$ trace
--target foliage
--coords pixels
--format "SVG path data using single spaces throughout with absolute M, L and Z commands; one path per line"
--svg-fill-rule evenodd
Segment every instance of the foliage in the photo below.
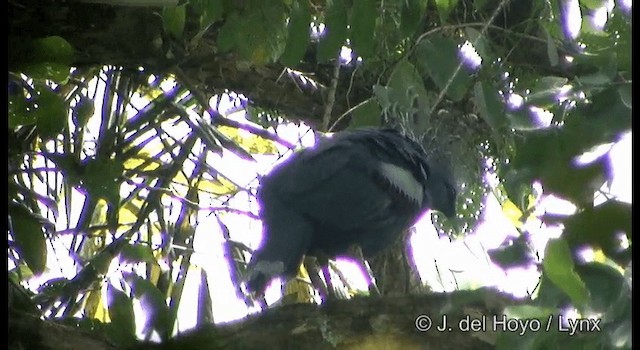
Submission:
M 197 263 L 194 245 L 198 223 L 212 217 L 218 225 L 207 233 L 221 235 L 232 281 L 240 280 L 247 250 L 240 233 L 228 229 L 234 219 L 255 225 L 257 208 L 238 209 L 238 198 L 251 198 L 257 182 L 229 172 L 225 162 L 230 158 L 248 168 L 260 157 L 275 156 L 299 146 L 278 134 L 288 122 L 299 122 L 292 105 L 262 98 L 264 92 L 235 82 L 243 71 L 278 85 L 281 77 L 265 73 L 275 66 L 309 102 L 319 95 L 329 122 L 317 131 L 333 131 L 348 127 L 392 125 L 420 137 L 436 163 L 450 168 L 460 183 L 459 218 L 446 222 L 434 215 L 436 226 L 453 237 L 462 237 L 476 226 L 487 196 L 496 196 L 521 236 L 488 255 L 504 268 L 534 264 L 541 270 L 540 284 L 526 307 L 513 313 L 519 319 L 539 319 L 544 314 L 558 315 L 575 308 L 579 316 L 601 318 L 602 333 L 583 333 L 571 339 L 554 333 L 529 333 L 521 339 L 505 332 L 494 343 L 500 348 L 523 347 L 630 347 L 631 205 L 611 197 L 598 204 L 593 198 L 613 176 L 607 155 L 583 165 L 575 160 L 596 146 L 615 142 L 631 128 L 631 19 L 626 9 L 597 1 L 579 1 L 577 14 L 581 29 L 575 34 L 568 30 L 575 15 L 564 2 L 489 1 L 279 1 L 192 0 L 158 12 L 162 58 L 119 65 L 82 63 L 85 47 L 77 46 L 74 38 L 54 34 L 15 40 L 23 61 L 10 60 L 8 86 L 8 198 L 10 278 L 33 288 L 32 300 L 47 317 L 71 320 L 81 315 L 80 326 L 101 327 L 116 343 L 124 345 L 155 334 L 166 340 L 178 331 L 178 308 L 184 300 L 187 276 L 198 277 L 198 323 L 211 322 L 211 289 L 222 280 Z M 537 260 L 530 248 L 530 222 L 563 226 L 562 236 L 549 241 Z M 545 194 L 569 200 L 577 209 L 568 216 L 545 214 L 533 184 L 540 184 Z M 215 52 L 215 66 L 203 61 L 197 74 L 188 69 L 202 49 Z M 52 275 L 53 260 L 71 265 L 75 271 L 43 282 L 37 277 Z M 221 60 L 231 57 L 234 75 L 222 75 Z M 595 252 L 593 261 L 583 262 L 577 257 L 586 246 Z M 592 23 L 596 10 L 607 14 L 602 29 Z M 149 314 L 141 328 L 135 316 L 140 305 Z M 222 76 L 210 90 L 201 75 Z M 235 106 L 223 108 L 219 105 L 230 95 Z M 247 110 L 251 124 L 233 114 Z M 487 171 L 499 179 L 496 184 L 486 180 Z M 340 58 L 343 47 L 353 50 L 349 56 Z M 317 126 L 317 120 L 303 120 Z

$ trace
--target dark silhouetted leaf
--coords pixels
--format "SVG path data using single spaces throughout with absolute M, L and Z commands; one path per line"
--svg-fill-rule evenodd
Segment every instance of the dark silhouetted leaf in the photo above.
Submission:
M 308 2 L 303 0 L 297 0 L 292 3 L 292 7 L 288 27 L 288 32 L 286 44 L 284 52 L 280 59 L 283 64 L 287 66 L 294 67 L 300 62 L 306 51 L 310 38 L 310 26 L 311 16 Z
M 461 65 L 460 54 L 457 43 L 451 39 L 445 38 L 436 37 L 426 40 L 422 40 L 416 48 L 416 61 L 417 67 L 422 74 L 427 74 L 442 91 L 449 84 L 446 93 L 449 97 L 455 101 L 459 101 L 467 92 L 471 83 L 471 76 L 465 67 L 457 68 Z
M 37 63 L 29 64 L 24 67 L 22 71 L 31 78 L 41 81 L 50 80 L 57 83 L 62 83 L 66 82 L 70 75 L 71 67 L 67 64 L 52 62 L 39 62 Z
M 108 283 L 107 290 L 107 302 L 109 314 L 113 328 L 110 336 L 116 340 L 120 346 L 128 345 L 136 340 L 136 334 L 135 317 L 132 300 L 127 294 Z
M 324 20 L 325 26 L 325 31 L 319 42 L 317 54 L 318 58 L 318 62 L 324 62 L 328 60 L 337 58 L 343 45 L 347 37 L 347 9 L 344 1 L 338 0 L 327 1 L 327 7 Z
M 353 48 L 358 55 L 366 59 L 373 55 L 374 51 L 374 33 L 376 22 L 378 15 L 378 1 L 372 0 L 355 0 L 351 12 L 351 21 L 350 28 L 351 32 L 350 37 Z
M 167 33 L 178 39 L 182 38 L 185 26 L 186 16 L 186 5 L 181 5 L 177 6 L 169 7 L 164 7 L 162 12 L 162 16 L 164 27 Z
M 583 281 L 574 269 L 574 262 L 567 242 L 561 239 L 552 239 L 547 244 L 543 264 L 544 273 L 554 284 L 568 295 L 576 307 L 582 307 L 586 305 L 589 296 L 588 291 Z
M 421 20 L 424 15 L 427 3 L 427 0 L 407 0 L 401 2 L 402 4 L 401 13 L 400 30 L 403 36 L 409 37 L 417 30 Z
M 36 95 L 33 100 L 34 104 L 33 112 L 35 116 L 38 132 L 42 138 L 47 139 L 55 137 L 63 131 L 67 124 L 67 105 L 63 98 L 55 93 L 48 87 L 44 85 L 38 85 L 33 89 L 36 91 Z
M 74 50 L 70 43 L 60 36 L 50 36 L 43 38 L 34 40 L 31 44 L 31 55 L 30 60 L 35 63 L 40 63 L 44 62 L 51 63 L 57 63 L 63 66 L 68 66 L 73 62 Z
M 20 205 L 12 204 L 9 208 L 10 227 L 14 242 L 19 253 L 31 270 L 36 275 L 42 273 L 46 267 L 47 255 L 46 242 L 42 223 L 37 217 L 26 208 Z
M 451 12 L 455 7 L 458 1 L 456 0 L 435 0 L 436 6 L 437 7 L 439 16 L 442 24 L 446 23 L 447 20 Z
M 535 262 L 535 256 L 528 242 L 524 238 L 520 238 L 507 245 L 501 246 L 497 248 L 488 250 L 488 254 L 493 262 L 502 268 L 505 269 L 513 267 L 520 267 L 528 265 Z
M 505 114 L 505 110 L 503 101 L 497 93 L 496 89 L 488 83 L 484 82 L 476 82 L 474 89 L 474 96 L 481 116 L 491 127 L 495 132 L 503 132 L 508 124 Z
M 141 303 L 147 315 L 146 322 L 144 326 L 145 331 L 156 330 L 160 335 L 162 339 L 167 339 L 171 332 L 173 327 L 170 321 L 170 316 L 169 309 L 166 303 L 166 297 L 161 293 L 159 289 L 148 281 L 134 274 L 126 273 L 125 279 L 132 289 L 133 294 Z
M 120 252 L 120 256 L 123 261 L 131 263 L 155 263 L 156 259 L 153 254 L 152 248 L 147 245 L 139 244 L 125 244 L 122 248 Z
M 381 109 L 379 103 L 373 99 L 369 99 L 364 102 L 353 109 L 351 121 L 350 128 L 371 127 L 376 127 L 381 125 Z
M 631 231 L 632 212 L 630 204 L 613 200 L 610 200 L 602 204 L 592 208 L 588 208 L 563 220 L 565 227 L 564 236 L 572 247 L 576 247 L 587 244 L 592 246 L 601 248 L 606 255 L 612 255 L 621 250 L 620 242 L 616 236 L 617 233 L 623 233 L 631 240 Z

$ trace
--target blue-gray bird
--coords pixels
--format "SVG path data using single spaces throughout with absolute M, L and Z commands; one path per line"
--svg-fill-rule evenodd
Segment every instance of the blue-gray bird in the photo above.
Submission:
M 249 262 L 246 279 L 249 290 L 261 295 L 270 279 L 277 276 L 294 277 L 305 255 L 331 257 L 345 253 L 356 243 L 365 257 L 370 257 L 391 244 L 428 209 L 437 210 L 449 217 L 455 216 L 456 191 L 451 178 L 443 171 L 429 165 L 424 149 L 414 140 L 393 129 L 361 129 L 341 133 L 322 141 L 314 147 L 297 152 L 262 178 L 257 195 L 261 207 L 260 214 L 263 226 L 263 243 Z

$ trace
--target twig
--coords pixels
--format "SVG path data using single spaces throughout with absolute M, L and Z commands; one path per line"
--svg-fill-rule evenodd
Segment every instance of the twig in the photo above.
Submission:
M 323 117 L 322 130 L 326 132 L 329 130 L 329 121 L 330 123 L 332 109 L 335 102 L 335 97 L 339 76 L 340 64 L 340 60 L 338 56 L 335 63 L 333 74 L 330 87 L 328 91 L 328 98 Z
M 427 115 L 432 116 L 437 107 L 442 101 L 447 91 L 455 78 L 458 74 L 462 68 L 463 62 L 461 59 L 453 73 L 448 80 L 444 87 L 440 92 L 437 98 L 432 105 L 431 109 Z M 480 35 L 471 43 L 474 47 L 480 38 L 486 35 L 487 30 L 493 22 L 507 2 L 510 0 L 502 0 L 499 5 L 494 12 L 491 17 L 483 27 Z M 429 31 L 419 37 L 419 41 L 425 35 L 429 34 Z
M 351 108 L 346 111 L 336 119 L 329 129 L 326 131 L 330 132 L 334 129 L 341 120 L 347 116 L 357 108 L 361 106 L 370 101 L 370 99 L 366 99 L 355 106 Z

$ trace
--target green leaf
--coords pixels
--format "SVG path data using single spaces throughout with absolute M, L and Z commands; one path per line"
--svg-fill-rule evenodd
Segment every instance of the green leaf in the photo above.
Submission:
M 529 109 L 527 105 L 522 106 L 522 107 L 515 110 L 508 110 L 507 108 L 505 115 L 508 121 L 509 127 L 516 130 L 528 130 L 537 129 L 541 127 L 534 117 L 533 112 Z
M 580 4 L 587 8 L 587 9 L 594 10 L 599 9 L 607 4 L 605 0 L 580 0 Z
M 592 262 L 587 264 L 576 267 L 576 272 L 580 275 L 589 291 L 591 299 L 589 306 L 594 312 L 605 313 L 617 302 L 619 297 L 622 295 L 625 282 L 624 277 L 619 271 L 610 266 L 600 263 Z
M 46 241 L 42 224 L 38 218 L 30 211 L 26 208 L 20 205 L 12 204 L 9 208 L 10 227 L 14 242 L 19 255 L 35 275 L 41 274 L 46 269 L 47 254 Z
M 427 4 L 427 0 L 404 0 L 402 2 L 400 28 L 401 34 L 406 37 L 410 37 L 415 33 L 418 28 L 421 21 L 424 15 Z
M 56 166 L 62 173 L 66 182 L 72 186 L 76 186 L 80 183 L 81 179 L 82 166 L 76 157 L 71 153 L 48 153 L 50 154 L 45 154 L 46 158 L 53 162 Z
M 559 310 L 554 308 L 544 307 L 532 305 L 511 305 L 504 308 L 504 313 L 508 318 L 523 319 L 548 319 L 549 315 L 557 314 Z
M 223 0 L 202 0 L 204 7 L 202 17 L 202 29 L 203 29 L 210 24 L 215 22 L 221 19 L 224 12 Z
M 185 26 L 186 16 L 186 4 L 177 6 L 169 7 L 164 7 L 162 13 L 163 24 L 165 31 L 175 38 L 178 39 L 182 38 Z
M 446 23 L 447 20 L 451 12 L 455 7 L 456 6 L 458 1 L 456 0 L 435 0 L 436 6 L 438 10 L 439 17 L 442 24 Z
M 372 0 L 355 0 L 351 12 L 351 16 L 350 35 L 352 47 L 358 55 L 366 59 L 372 56 L 374 52 L 374 34 L 376 22 L 378 15 L 378 1 Z
M 34 107 L 33 112 L 35 116 L 38 131 L 40 136 L 44 139 L 54 138 L 63 131 L 67 124 L 67 105 L 63 98 L 54 92 L 48 86 L 41 84 L 34 86 L 35 95 L 33 99 L 33 103 Z
M 535 256 L 528 242 L 524 239 L 518 239 L 509 244 L 493 249 L 489 249 L 487 252 L 492 262 L 504 269 L 514 267 L 525 266 L 534 262 L 535 262 Z
M 632 107 L 632 93 L 631 84 L 624 84 L 626 85 L 622 85 L 618 88 L 618 92 L 620 96 L 620 99 L 625 106 L 629 109 L 633 108 Z
M 79 102 L 74 106 L 73 111 L 72 117 L 74 122 L 77 127 L 82 127 L 86 126 L 90 118 L 94 115 L 95 109 L 95 104 L 94 100 L 86 96 L 82 96 Z
M 228 15 L 218 35 L 218 48 L 223 52 L 234 49 L 242 59 L 249 62 L 238 61 L 238 64 L 252 63 L 256 65 L 262 65 L 276 60 L 281 56 L 285 47 L 285 13 L 282 1 L 276 0 L 250 0 L 241 13 L 233 12 Z
M 73 47 L 63 38 L 59 36 L 49 36 L 49 37 L 33 40 L 30 51 L 31 57 L 29 58 L 30 62 L 39 63 L 56 63 L 67 67 L 70 66 L 73 61 L 74 51 Z
M 8 122 L 9 128 L 14 129 L 19 126 L 26 125 L 30 125 L 35 124 L 36 120 L 36 115 L 32 112 L 34 108 L 33 106 L 33 102 L 26 100 L 25 95 L 9 95 L 8 104 Z
M 284 52 L 280 59 L 283 64 L 290 67 L 296 67 L 305 53 L 310 40 L 310 25 L 311 17 L 308 2 L 303 0 L 302 1 L 298 0 L 293 2 L 289 22 L 287 40 Z
M 576 165 L 571 162 L 551 158 L 546 164 L 541 167 L 543 171 L 541 178 L 545 190 L 552 192 L 570 200 L 574 203 L 583 206 L 590 206 L 593 201 L 594 192 L 601 188 L 605 181 L 610 180 L 609 163 L 609 158 L 604 156 L 585 166 Z
M 352 114 L 351 122 L 348 128 L 373 127 L 377 127 L 381 125 L 381 114 L 382 112 L 379 104 L 375 99 L 370 98 L 357 106 L 353 109 Z
M 101 158 L 97 159 L 89 159 L 86 165 L 83 180 L 83 184 L 87 191 L 97 198 L 101 198 L 107 200 L 110 204 L 118 203 L 120 186 L 121 184 L 120 179 L 124 170 L 122 163 L 115 159 L 110 159 Z
M 504 110 L 504 104 L 497 92 L 496 88 L 487 82 L 476 82 L 474 89 L 474 95 L 480 115 L 495 132 L 501 133 L 507 128 L 508 122 Z
M 435 37 L 430 39 L 421 41 L 416 48 L 416 57 L 415 61 L 418 69 L 422 75 L 428 75 L 442 91 L 448 85 L 446 93 L 449 97 L 455 101 L 460 101 L 466 94 L 471 84 L 471 76 L 464 66 L 458 68 L 461 64 L 460 55 L 457 43 L 451 39 L 438 37 Z
M 331 59 L 337 58 L 343 45 L 344 45 L 347 37 L 347 9 L 343 0 L 328 0 L 324 19 L 325 27 L 325 31 L 322 38 L 319 41 L 317 54 L 318 62 L 325 62 Z
M 427 117 L 425 113 L 430 110 L 430 98 L 424 86 L 422 79 L 417 70 L 408 60 L 401 60 L 396 65 L 390 77 L 386 87 L 374 86 L 374 93 L 378 100 L 380 105 L 387 114 L 414 116 L 418 116 L 418 127 L 422 128 L 427 121 Z
M 579 152 L 586 152 L 596 145 L 618 141 L 617 140 L 620 134 L 631 130 L 631 123 L 632 119 L 631 110 L 621 99 L 621 97 L 616 88 L 612 87 L 591 96 L 590 103 L 584 103 L 577 106 L 566 118 L 565 127 L 567 131 L 571 136 L 570 142 L 576 144 L 568 149 L 575 149 Z M 571 145 L 569 142 L 565 147 Z
M 234 12 L 229 15 L 224 23 L 220 29 L 218 33 L 217 40 L 217 45 L 218 49 L 222 52 L 227 52 L 231 50 L 235 47 L 238 35 L 241 29 L 241 21 L 238 17 L 237 13 Z
M 131 345 L 136 341 L 136 334 L 135 317 L 132 300 L 126 293 L 116 288 L 112 284 L 108 284 L 107 289 L 107 302 L 109 317 L 114 328 L 112 330 L 110 335 L 120 346 Z
M 71 67 L 67 64 L 52 62 L 37 62 L 39 63 L 28 64 L 22 69 L 23 73 L 31 78 L 41 81 L 50 80 L 57 83 L 65 83 L 70 75 Z
M 484 35 L 479 31 L 471 27 L 467 27 L 469 28 L 465 28 L 465 33 L 469 41 L 482 59 L 485 60 L 491 59 L 494 56 L 490 54 L 489 46 L 490 48 L 491 46 L 486 39 Z
M 543 270 L 546 276 L 558 287 L 568 295 L 573 302 L 575 306 L 581 308 L 585 306 L 588 301 L 589 296 L 588 291 L 583 281 L 574 269 L 574 262 L 568 245 L 566 241 L 562 239 L 552 239 L 547 244 L 545 251 L 545 256 L 543 262 Z
M 125 244 L 122 248 L 120 252 L 120 256 L 123 261 L 130 263 L 155 263 L 156 260 L 153 254 L 153 249 L 147 245 L 141 244 Z
M 211 291 L 209 285 L 206 270 L 199 267 L 200 277 L 198 292 L 198 296 L 197 323 L 200 324 L 211 324 L 215 321 L 212 313 L 212 308 Z
M 562 88 L 568 83 L 568 79 L 564 77 L 546 76 L 536 80 L 533 87 L 532 86 L 531 91 L 526 97 L 527 103 L 543 108 L 547 107 L 551 105 L 557 104 L 558 96 Z
M 565 227 L 564 236 L 571 247 L 578 247 L 587 244 L 594 247 L 601 248 L 607 256 L 612 256 L 621 249 L 619 241 L 615 234 L 622 231 L 631 241 L 631 229 L 632 215 L 631 204 L 626 203 L 613 200 L 608 201 L 595 207 L 588 208 L 565 219 L 564 222 Z
M 559 63 L 559 57 L 557 48 L 554 40 L 550 33 L 546 30 L 544 30 L 546 37 L 547 56 L 549 60 L 550 65 L 553 67 L 557 66 Z
M 159 289 L 148 281 L 132 273 L 124 273 L 124 279 L 131 287 L 133 295 L 141 302 L 143 308 L 147 314 L 146 324 L 143 327 L 146 332 L 150 332 L 152 329 L 157 331 L 160 335 L 161 339 L 166 340 L 171 333 L 173 326 L 170 321 L 170 312 L 166 302 L 166 297 L 161 293 Z

